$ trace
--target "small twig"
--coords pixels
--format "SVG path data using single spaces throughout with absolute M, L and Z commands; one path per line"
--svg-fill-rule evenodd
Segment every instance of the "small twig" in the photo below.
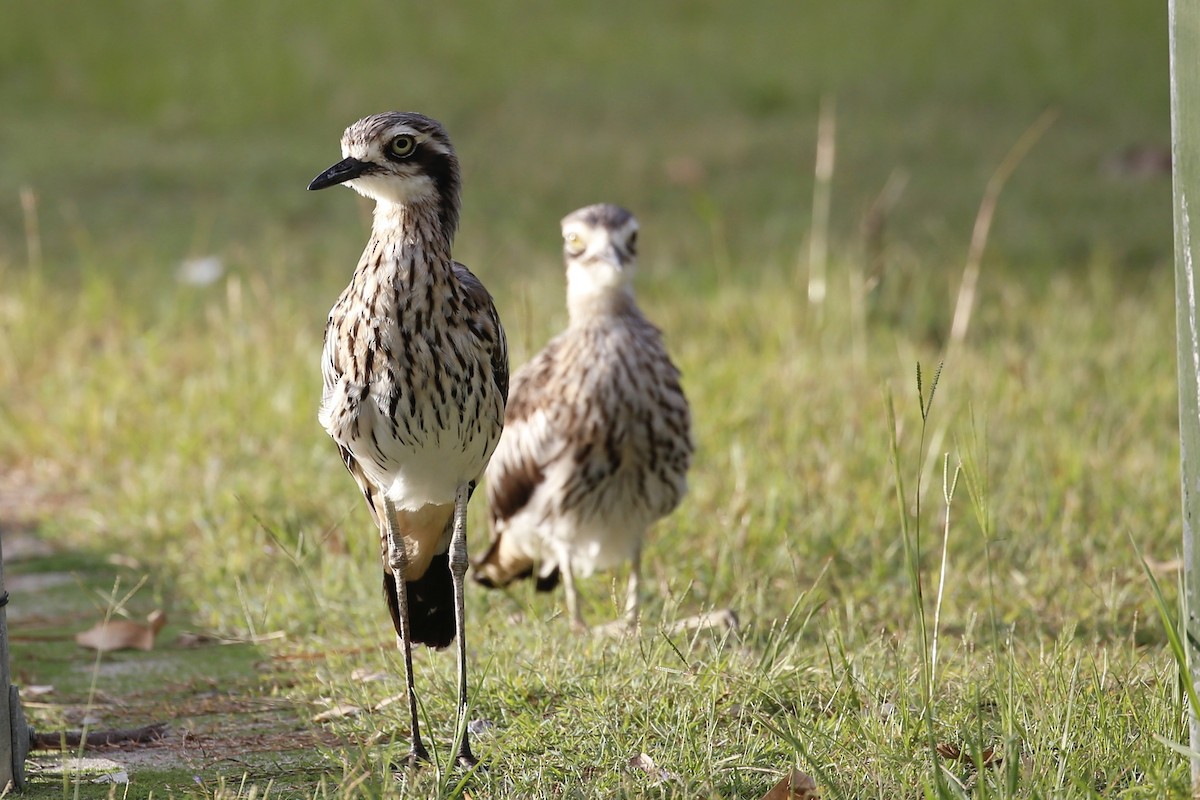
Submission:
M 66 750 L 81 747 L 92 749 L 128 744 L 143 744 L 164 738 L 168 730 L 168 724 L 164 722 L 138 728 L 89 732 L 85 735 L 80 731 L 65 731 L 45 733 L 35 731 L 31 738 L 31 750 Z

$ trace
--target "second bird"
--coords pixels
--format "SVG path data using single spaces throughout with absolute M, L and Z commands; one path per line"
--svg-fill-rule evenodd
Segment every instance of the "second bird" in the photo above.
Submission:
M 580 209 L 561 220 L 566 263 L 569 326 L 513 376 L 503 435 L 485 475 L 493 539 L 489 550 L 475 565 L 473 579 L 487 587 L 500 587 L 524 577 L 536 577 L 538 590 L 549 591 L 563 581 L 571 624 L 579 631 L 585 628 L 574 579 L 631 561 L 624 623 L 633 628 L 637 622 L 641 552 L 646 529 L 681 503 L 693 451 L 689 406 L 680 385 L 680 374 L 665 349 L 661 332 L 645 318 L 635 301 L 632 285 L 638 228 L 636 218 L 623 208 L 601 203 Z

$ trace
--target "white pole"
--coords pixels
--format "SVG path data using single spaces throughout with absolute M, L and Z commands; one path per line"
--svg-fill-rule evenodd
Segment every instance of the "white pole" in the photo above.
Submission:
M 4 584 L 2 544 L 0 547 L 0 795 L 4 794 L 6 788 L 21 788 L 21 775 L 19 769 L 15 769 L 13 730 L 13 709 L 10 702 L 10 683 L 8 641 L 5 605 L 8 599 Z
M 1200 319 L 1196 303 L 1200 290 L 1197 269 L 1200 265 L 1200 224 L 1200 195 L 1200 0 L 1168 0 L 1169 24 L 1172 155 L 1176 280 L 1178 368 L 1180 423 L 1186 642 L 1189 674 L 1185 677 L 1195 685 L 1200 659 L 1200 550 L 1195 539 L 1200 521 Z M 1193 752 L 1200 752 L 1200 709 L 1189 709 L 1190 744 Z M 1200 755 L 1192 758 L 1193 789 L 1200 789 Z

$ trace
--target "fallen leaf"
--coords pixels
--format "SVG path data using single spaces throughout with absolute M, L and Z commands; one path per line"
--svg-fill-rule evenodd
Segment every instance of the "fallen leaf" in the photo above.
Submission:
M 629 759 L 628 766 L 634 769 L 638 769 L 646 773 L 656 784 L 671 780 L 677 780 L 678 776 L 665 769 L 658 767 L 650 756 L 643 752 Z
M 389 676 L 388 672 L 359 667 L 353 670 L 351 674 L 351 679 L 360 682 L 374 682 L 386 680 Z
M 141 570 L 142 566 L 140 561 L 134 557 L 123 554 L 111 554 L 106 559 L 107 563 L 117 566 L 132 570 Z
M 1174 574 L 1182 569 L 1183 564 L 1181 559 L 1176 558 L 1160 561 L 1145 555 L 1144 560 L 1146 565 L 1152 573 L 1159 576 Z
M 820 796 L 814 779 L 798 769 L 793 768 L 788 775 L 784 776 L 776 785 L 763 796 L 760 800 L 819 800 Z
M 963 753 L 959 747 L 950 743 L 938 743 L 935 748 L 938 755 L 947 760 L 960 761 L 964 760 Z
M 26 698 L 38 697 L 53 693 L 55 690 L 53 685 L 25 685 L 20 688 L 21 695 Z
M 385 708 L 401 700 L 407 699 L 407 693 L 400 693 L 382 699 L 373 706 L 373 710 L 377 711 Z
M 963 750 L 958 746 L 951 743 L 940 743 L 935 746 L 935 750 L 941 758 L 962 763 L 973 764 L 975 760 L 972 754 Z M 988 746 L 980 753 L 982 766 L 991 766 L 1000 764 L 1003 759 L 995 751 L 994 746 Z
M 689 633 L 704 630 L 727 630 L 737 633 L 740 623 L 737 613 L 731 609 L 727 608 L 706 612 L 677 621 L 670 626 L 669 630 L 671 634 Z
M 122 770 L 114 773 L 106 773 L 96 777 L 92 782 L 96 784 L 129 784 L 129 776 L 127 770 Z
M 76 634 L 75 639 L 78 645 L 102 652 L 106 652 L 124 649 L 138 649 L 146 651 L 153 649 L 156 636 L 166 623 L 166 615 L 159 609 L 148 615 L 148 625 L 125 620 L 110 620 L 99 623 L 89 630 Z
M 350 705 L 338 705 L 314 716 L 311 721 L 318 722 L 324 722 L 356 716 L 362 712 L 361 707 Z
M 210 634 L 199 632 L 190 632 L 186 631 L 178 634 L 175 640 L 175 646 L 182 648 L 194 648 L 208 645 L 217 644 L 220 640 L 216 637 Z

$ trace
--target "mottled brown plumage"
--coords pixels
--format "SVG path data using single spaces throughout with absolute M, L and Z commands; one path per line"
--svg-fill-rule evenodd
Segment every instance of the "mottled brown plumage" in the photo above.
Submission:
M 474 275 L 451 258 L 451 244 L 458 222 L 460 180 L 456 156 L 445 130 L 435 121 L 417 114 L 394 112 L 370 116 L 349 127 L 342 138 L 343 160 L 313 180 L 310 190 L 343 183 L 377 202 L 371 236 L 352 278 L 329 314 L 322 363 L 324 386 L 318 420 L 338 445 L 342 459 L 361 490 L 379 530 L 386 597 L 404 658 L 412 727 L 412 760 L 429 758 L 420 738 L 411 661 L 411 643 L 443 647 L 458 639 L 460 725 L 465 720 L 466 688 L 462 583 L 467 564 L 465 521 L 467 501 L 491 456 L 501 433 L 508 378 L 506 339 L 490 295 Z M 467 764 L 475 761 L 464 733 L 458 757 Z
M 631 284 L 638 224 L 630 213 L 613 205 L 595 205 L 577 211 L 563 219 L 570 325 L 514 375 L 503 436 L 487 472 L 487 492 L 494 539 L 489 550 L 475 565 L 473 577 L 486 586 L 502 586 L 522 577 L 536 576 L 540 589 L 550 589 L 563 578 L 572 625 L 583 628 L 573 578 L 632 560 L 625 623 L 636 625 L 640 552 L 648 526 L 671 512 L 683 498 L 692 452 L 689 409 L 676 368 L 667 354 L 660 331 L 644 317 L 635 302 Z

